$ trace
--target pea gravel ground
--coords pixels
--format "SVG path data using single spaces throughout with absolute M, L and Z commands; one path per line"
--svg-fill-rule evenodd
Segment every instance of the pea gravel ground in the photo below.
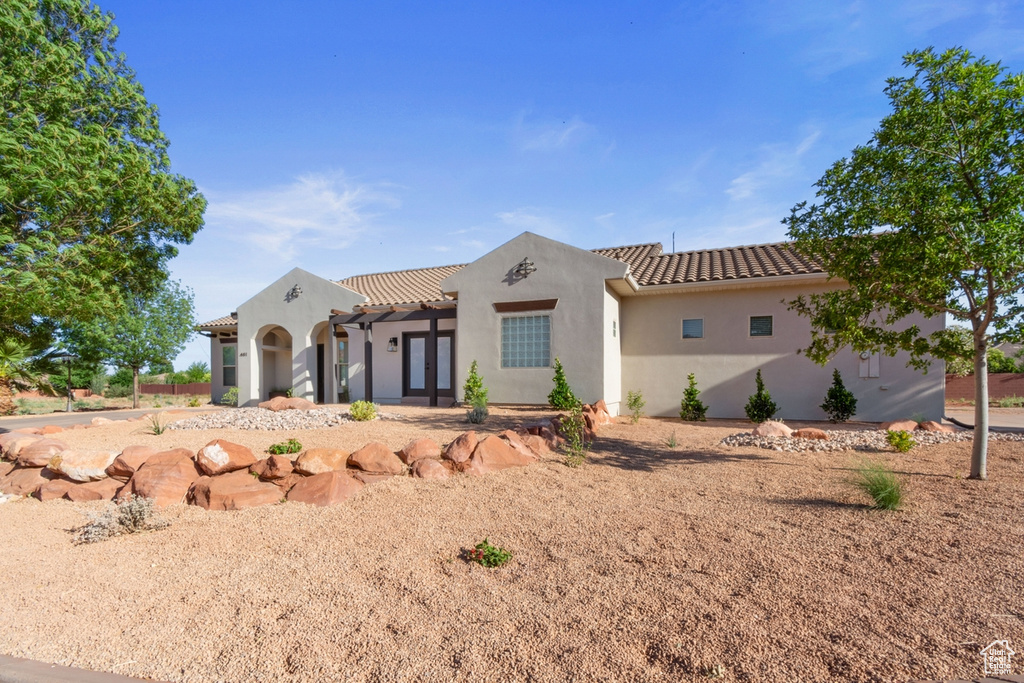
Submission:
M 888 462 L 908 481 L 909 507 L 900 513 L 873 512 L 848 481 L 863 452 L 785 452 L 721 445 L 723 437 L 750 429 L 749 423 L 716 421 L 694 426 L 671 420 L 619 420 L 603 429 L 587 466 L 570 470 L 554 456 L 528 468 L 442 482 L 394 479 L 367 487 L 346 504 L 326 509 L 286 504 L 229 513 L 176 505 L 163 513 L 172 523 L 167 530 L 84 546 L 72 545 L 72 530 L 102 505 L 22 500 L 0 505 L 0 654 L 169 681 L 449 681 L 456 680 L 579 681 L 698 681 L 719 670 L 726 681 L 876 681 L 980 677 L 980 649 L 997 638 L 1024 646 L 1024 443 L 992 442 L 987 483 L 967 480 L 970 442 L 922 446 L 907 454 L 866 454 Z M 376 439 L 395 449 L 421 435 L 447 442 L 466 429 L 462 411 L 401 407 L 405 419 L 296 431 L 186 430 L 146 436 L 141 423 L 120 423 L 57 435 L 73 445 L 122 447 L 131 443 L 198 448 L 217 436 L 246 444 L 258 451 L 292 436 L 309 446 L 355 448 Z M 463 561 L 461 553 L 485 537 L 515 553 L 510 565 L 493 571 Z M 483 427 L 495 431 L 545 414 L 504 409 Z

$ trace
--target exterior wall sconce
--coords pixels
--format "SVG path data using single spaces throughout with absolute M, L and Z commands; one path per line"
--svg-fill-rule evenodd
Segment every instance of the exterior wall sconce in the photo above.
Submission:
M 524 258 L 521 262 L 517 264 L 513 270 L 513 272 L 517 277 L 526 278 L 537 270 L 533 262 L 531 262 L 528 258 Z
M 292 301 L 296 299 L 301 295 L 303 291 L 301 287 L 296 283 L 288 292 L 285 297 L 286 301 Z
M 397 352 L 398 341 L 397 337 L 392 337 L 388 339 L 387 350 L 389 352 Z

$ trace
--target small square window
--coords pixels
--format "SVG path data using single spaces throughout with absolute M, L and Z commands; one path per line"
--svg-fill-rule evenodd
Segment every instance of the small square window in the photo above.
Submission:
M 682 339 L 699 339 L 704 338 L 703 319 L 683 319 L 682 326 Z
M 750 316 L 749 336 L 753 337 L 769 337 L 773 336 L 773 316 Z

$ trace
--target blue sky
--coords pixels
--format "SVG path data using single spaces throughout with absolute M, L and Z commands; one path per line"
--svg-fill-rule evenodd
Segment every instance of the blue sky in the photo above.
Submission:
M 962 46 L 1024 72 L 1024 8 L 1011 2 L 544 2 L 307 2 L 98 0 L 120 28 L 119 45 L 160 114 L 175 171 L 194 179 L 209 201 L 205 227 L 172 263 L 173 276 L 194 290 L 199 320 L 223 316 L 296 265 L 332 280 L 368 272 L 470 262 L 526 229 L 585 249 L 657 241 L 682 250 L 784 240 L 782 221 L 794 204 L 813 197 L 813 184 L 831 163 L 866 141 L 889 108 L 882 91 L 887 77 L 903 74 L 902 55 L 913 48 Z M 210 357 L 207 341 L 198 337 L 174 363 L 179 368 Z

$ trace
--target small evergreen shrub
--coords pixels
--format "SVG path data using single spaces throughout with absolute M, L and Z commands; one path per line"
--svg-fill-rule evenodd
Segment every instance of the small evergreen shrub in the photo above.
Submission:
M 474 359 L 471 364 L 468 377 L 464 385 L 464 403 L 476 407 L 478 400 L 482 401 L 486 407 L 488 396 L 488 391 L 483 384 L 483 379 L 478 372 L 478 363 Z
M 886 435 L 886 439 L 890 446 L 896 451 L 900 453 L 905 453 L 909 451 L 916 445 L 916 441 L 912 438 L 909 432 L 901 430 L 897 431 L 889 430 Z
M 360 421 L 366 421 L 373 420 L 377 415 L 376 406 L 370 402 L 362 400 L 357 400 L 351 404 L 349 412 L 353 420 Z
M 201 403 L 198 397 L 193 396 L 189 399 L 187 403 L 188 407 L 200 407 Z
M 585 461 L 590 446 L 586 439 L 586 424 L 582 409 L 582 404 L 577 401 L 572 407 L 568 416 L 563 417 L 561 423 L 561 431 L 565 441 L 563 447 L 566 457 L 565 462 L 567 466 L 575 468 L 581 466 Z
M 684 396 L 681 402 L 680 419 L 687 421 L 706 421 L 706 414 L 708 407 L 698 397 L 701 392 L 697 387 L 694 373 L 688 374 L 688 386 L 684 391 Z
M 475 546 L 474 550 L 468 552 L 468 556 L 469 560 L 488 568 L 495 568 L 505 565 L 512 557 L 512 553 L 506 549 L 490 544 L 486 537 L 483 541 Z
M 748 401 L 745 407 L 746 414 L 750 420 L 755 423 L 761 423 L 770 419 L 780 409 L 777 405 L 771 398 L 769 393 L 765 388 L 760 369 L 757 370 L 756 377 L 756 393 L 749 397 Z
M 641 391 L 628 391 L 627 400 L 627 406 L 631 412 L 631 417 L 633 424 L 637 424 L 643 415 L 642 410 L 646 404 Z
M 903 485 L 900 479 L 894 474 L 892 470 L 882 463 L 876 462 L 866 462 L 856 469 L 856 477 L 853 482 L 854 485 L 869 495 L 874 502 L 874 508 L 894 511 L 899 509 L 902 505 L 904 497 Z
M 107 398 L 124 398 L 132 396 L 133 391 L 131 386 L 125 387 L 126 386 L 116 385 L 111 383 L 106 388 L 103 395 Z
M 267 450 L 268 453 L 275 455 L 291 454 L 300 452 L 302 449 L 302 444 L 294 438 L 291 438 L 286 441 L 271 445 Z
M 477 395 L 472 404 L 471 409 L 467 411 L 467 418 L 470 423 L 477 424 L 481 424 L 486 420 L 489 415 L 486 399 Z M 486 394 L 486 389 L 484 393 Z
M 224 405 L 237 406 L 239 397 L 237 387 L 231 387 L 221 398 L 221 404 Z
M 857 400 L 851 392 L 845 388 L 839 369 L 834 369 L 832 386 L 827 391 L 824 403 L 820 406 L 829 417 L 830 422 L 836 423 L 845 422 L 855 414 L 857 405 Z
M 555 372 L 553 380 L 555 387 L 548 396 L 549 404 L 557 410 L 570 410 L 580 402 L 574 394 L 566 378 L 564 370 L 560 360 L 556 357 L 554 366 Z
M 98 542 L 116 536 L 166 528 L 169 523 L 154 515 L 154 501 L 148 498 L 138 497 L 133 494 L 124 501 L 109 504 L 102 513 L 87 513 L 91 521 L 77 530 L 76 543 L 83 544 Z

